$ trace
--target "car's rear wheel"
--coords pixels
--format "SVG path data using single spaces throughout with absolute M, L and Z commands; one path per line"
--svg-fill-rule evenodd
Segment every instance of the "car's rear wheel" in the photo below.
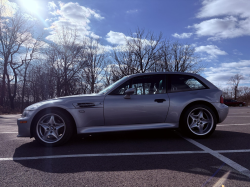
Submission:
M 71 137 L 73 133 L 73 126 L 70 116 L 65 112 L 58 110 L 49 110 L 51 111 L 46 111 L 39 114 L 35 119 L 34 123 L 35 125 L 33 129 L 33 133 L 36 140 L 40 143 L 46 146 L 58 146 L 66 143 Z
M 183 116 L 181 120 L 181 128 L 182 130 L 185 134 L 194 138 L 204 138 L 210 136 L 214 131 L 215 130 L 217 121 L 216 116 L 213 110 L 209 107 L 205 105 L 195 105 L 191 106 L 185 111 Z

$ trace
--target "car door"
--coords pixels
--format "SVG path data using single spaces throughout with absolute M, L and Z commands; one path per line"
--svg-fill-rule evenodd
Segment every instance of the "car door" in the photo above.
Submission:
M 166 75 L 146 75 L 132 78 L 121 85 L 105 97 L 104 104 L 104 111 L 105 125 L 109 126 L 118 125 L 148 124 L 157 123 L 164 123 L 167 116 L 169 105 L 169 98 L 166 92 Z M 135 87 L 135 93 L 129 97 L 131 99 L 124 99 L 126 89 Z

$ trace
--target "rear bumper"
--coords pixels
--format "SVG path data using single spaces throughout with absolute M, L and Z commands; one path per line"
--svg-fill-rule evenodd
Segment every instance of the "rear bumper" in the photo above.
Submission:
M 219 119 L 218 123 L 220 123 L 224 121 L 225 120 L 227 116 L 229 111 L 229 107 L 227 105 L 219 103 L 212 103 L 215 107 L 216 108 L 218 113 Z
M 17 119 L 18 131 L 18 136 L 16 137 L 30 137 L 30 133 L 31 119 L 26 117 L 22 118 Z

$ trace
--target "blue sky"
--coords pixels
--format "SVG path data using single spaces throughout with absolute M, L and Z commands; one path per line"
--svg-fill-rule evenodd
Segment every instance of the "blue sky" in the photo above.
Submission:
M 9 0 L 16 3 L 25 10 L 30 12 L 38 18 L 40 30 L 44 30 L 47 39 L 53 38 L 53 29 L 59 24 L 71 27 L 77 26 L 83 35 L 95 37 L 99 37 L 102 45 L 107 46 L 120 45 L 124 40 L 124 36 L 129 35 L 130 31 L 134 32 L 137 27 L 152 31 L 157 34 L 162 32 L 165 38 L 172 40 L 178 40 L 183 43 L 193 44 L 196 48 L 196 53 L 201 56 L 202 60 L 206 65 L 206 70 L 201 74 L 216 85 L 226 86 L 229 78 L 237 73 L 241 73 L 245 78 L 241 85 L 250 85 L 250 0 L 144 0 L 128 0 L 124 1 L 112 0 L 92 0 L 74 1 L 20 0 Z

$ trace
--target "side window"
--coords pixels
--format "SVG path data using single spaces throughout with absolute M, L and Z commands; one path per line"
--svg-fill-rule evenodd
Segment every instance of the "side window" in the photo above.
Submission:
M 130 88 L 130 84 L 131 80 L 128 80 L 128 81 L 124 83 L 109 94 L 110 95 L 125 95 L 125 91 L 129 88 Z
M 135 88 L 135 95 L 142 95 L 157 94 L 161 94 L 166 93 L 166 76 L 164 75 L 148 75 L 146 76 L 142 76 L 133 78 L 131 82 L 131 88 Z
M 161 94 L 166 93 L 166 76 L 164 75 L 148 75 L 146 76 L 141 76 L 131 79 L 124 83 L 113 91 L 110 95 L 125 95 L 125 91 L 129 88 L 135 88 L 135 95 L 140 95 L 157 94 Z
M 206 89 L 206 86 L 200 82 L 200 81 L 193 77 L 188 75 L 171 75 L 171 90 L 172 92 L 189 91 L 193 90 Z

